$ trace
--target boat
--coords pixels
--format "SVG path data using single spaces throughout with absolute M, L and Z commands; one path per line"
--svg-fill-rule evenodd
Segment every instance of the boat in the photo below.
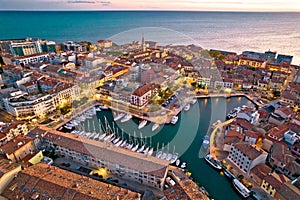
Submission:
M 136 146 L 131 149 L 131 151 L 133 151 L 134 152 L 138 150 L 139 145 L 137 144 Z
M 176 163 L 177 168 L 179 166 L 180 162 L 179 158 L 178 160 L 177 158 L 175 165 Z
M 173 116 L 171 120 L 172 125 L 173 124 L 176 124 L 178 120 L 178 116 Z
M 197 99 L 192 99 L 191 103 L 194 104 L 197 102 Z
M 119 113 L 114 119 L 114 121 L 118 121 L 119 120 L 125 116 L 125 113 Z
M 205 160 L 212 166 L 216 169 L 221 170 L 222 168 L 221 164 L 217 161 L 209 154 L 208 154 L 205 156 Z
M 139 129 L 141 129 L 145 127 L 147 123 L 147 120 L 142 120 L 139 125 L 138 128 Z
M 181 168 L 183 169 L 186 168 L 186 164 L 187 166 L 186 162 L 183 162 L 180 167 Z
M 147 147 L 144 151 L 143 149 L 143 153 L 146 154 L 148 153 L 149 149 L 149 147 Z
M 152 155 L 154 151 L 154 149 L 152 148 L 148 151 L 148 155 L 151 156 L 152 156 Z
M 114 135 L 115 134 L 111 134 L 109 135 L 108 135 L 102 140 L 106 141 L 111 139 Z
M 117 142 L 122 138 L 118 137 L 117 138 L 113 140 L 113 144 L 119 143 Z
M 170 161 L 172 158 L 173 154 L 169 153 L 168 152 L 166 159 L 166 160 Z
M 139 149 L 137 151 L 138 153 L 142 153 L 144 151 L 145 145 L 144 145 Z
M 206 134 L 203 138 L 202 146 L 205 150 L 206 149 L 209 147 L 210 141 L 210 137 L 207 135 Z
M 121 147 L 126 147 L 127 141 L 125 139 L 120 146 Z
M 96 107 L 95 110 L 97 112 L 101 112 L 101 108 L 100 107 Z
M 134 144 L 129 144 L 131 143 L 127 144 L 126 148 L 130 150 L 132 149 Z
M 248 198 L 250 195 L 250 190 L 237 179 L 234 179 L 233 182 L 232 182 L 235 188 L 244 198 Z
M 234 179 L 236 177 L 228 171 L 229 170 L 223 169 L 224 174 L 230 179 Z
M 156 123 L 152 126 L 152 131 L 154 131 L 159 128 L 160 125 Z
M 98 107 L 103 110 L 105 110 L 109 109 L 107 106 L 101 105 Z
M 162 159 L 166 159 L 168 154 L 168 151 L 166 150 L 162 152 L 161 160 Z
M 121 119 L 122 124 L 124 122 L 125 122 L 129 121 L 132 117 L 132 115 L 128 114 L 126 114 L 124 118 Z
M 162 156 L 162 151 L 159 151 L 156 153 L 156 157 L 159 158 Z
M 188 111 L 190 108 L 190 104 L 188 104 L 184 106 L 184 111 Z
M 115 144 L 115 146 L 119 147 L 123 142 L 121 139 L 120 141 Z
M 99 137 L 99 141 L 103 140 L 106 136 L 105 132 L 104 134 L 100 135 Z
M 178 159 L 179 154 L 178 153 L 174 153 L 171 158 L 170 160 L 170 164 L 171 164 L 175 163 Z

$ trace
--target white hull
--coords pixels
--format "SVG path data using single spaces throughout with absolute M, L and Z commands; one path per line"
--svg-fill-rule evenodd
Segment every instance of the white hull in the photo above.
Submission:
M 141 120 L 143 121 L 139 124 L 138 129 L 141 129 L 145 127 L 147 123 L 147 120 Z
M 176 124 L 178 120 L 178 116 L 173 116 L 171 120 L 172 125 L 173 124 Z
M 190 108 L 190 104 L 188 104 L 184 107 L 184 111 L 188 111 Z
M 121 118 L 121 122 L 123 122 L 121 123 L 129 121 L 132 117 L 132 115 L 128 114 L 126 115 L 125 116 L 122 120 Z
M 159 128 L 160 125 L 156 123 L 152 126 L 152 131 L 154 131 Z

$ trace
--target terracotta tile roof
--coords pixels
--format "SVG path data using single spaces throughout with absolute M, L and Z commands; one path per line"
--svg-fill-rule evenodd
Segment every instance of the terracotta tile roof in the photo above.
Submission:
M 277 191 L 281 196 L 288 200 L 293 200 L 300 199 L 300 193 L 299 189 L 294 186 L 290 184 L 283 184 Z
M 45 164 L 39 163 L 23 170 L 18 175 L 9 185 L 4 191 L 2 195 L 3 196 L 9 199 L 15 199 L 18 195 L 18 199 L 23 197 L 30 200 L 33 195 L 39 196 L 38 200 L 43 198 L 40 197 L 46 197 L 46 199 L 69 199 L 71 200 L 76 199 L 80 200 L 87 199 L 94 199 L 101 200 L 114 199 L 114 198 L 118 199 L 131 200 L 140 198 L 140 194 L 122 188 L 97 181 L 87 177 L 54 167 Z
M 226 134 L 227 137 L 234 137 L 232 136 L 237 137 L 241 140 L 244 140 L 244 135 L 241 134 L 241 133 L 234 131 L 228 131 Z
M 12 162 L 6 159 L 1 159 L 0 162 L 0 177 L 4 174 L 20 166 L 19 164 Z
M 198 186 L 198 185 L 191 180 L 182 180 L 184 181 L 180 181 L 179 184 L 186 194 L 188 195 L 189 199 L 194 200 L 209 200 L 209 198 L 201 192 L 199 191 Z
M 44 137 L 57 145 L 97 158 L 108 161 L 112 163 L 117 163 L 123 166 L 150 174 L 159 177 L 164 177 L 166 171 L 169 164 L 169 162 L 165 160 L 159 159 L 155 157 L 145 157 L 144 155 L 121 148 L 113 146 L 107 146 L 105 143 L 97 141 L 84 138 L 80 138 L 76 137 L 72 134 L 64 133 L 57 131 L 44 127 L 40 127 L 46 135 Z M 40 133 L 40 131 L 35 131 L 35 133 Z
M 237 143 L 242 141 L 239 137 L 235 136 L 232 136 L 228 137 L 230 136 L 225 136 L 224 143 L 224 144 L 228 144 L 229 145 Z
M 250 130 L 253 126 L 253 125 L 246 120 L 244 119 L 236 118 L 235 120 L 237 124 L 246 129 Z
M 267 132 L 268 135 L 276 136 L 278 138 L 283 138 L 285 131 L 286 133 L 289 129 L 286 125 L 282 125 L 280 126 L 274 127 Z
M 276 179 L 273 175 L 268 175 L 263 179 L 268 183 L 274 188 L 277 190 L 278 189 L 282 186 L 282 183 Z
M 22 135 L 20 135 L 18 136 L 4 145 L 0 147 L 1 150 L 7 154 L 11 154 L 15 152 L 18 149 L 25 144 L 26 144 L 30 142 L 34 140 L 30 137 Z
M 271 155 L 272 158 L 277 160 L 286 165 L 287 164 L 296 160 L 296 159 L 293 155 L 289 149 L 289 148 L 282 144 L 277 142 L 273 142 L 272 154 Z
M 259 165 L 258 165 L 254 167 L 251 169 L 251 173 L 255 174 L 257 176 L 261 179 L 262 179 L 268 175 L 268 174 L 272 172 L 272 168 L 271 168 L 265 164 L 261 164 Z
M 247 142 L 239 142 L 241 143 L 237 143 L 233 145 L 234 147 L 244 154 L 250 159 L 253 160 L 262 154 L 263 152 L 258 150 L 252 146 Z
M 260 113 L 260 118 L 266 118 L 270 115 L 269 114 L 266 110 L 258 110 L 259 115 Z
M 257 139 L 262 137 L 262 134 L 261 133 L 256 131 L 246 130 L 245 132 L 245 136 L 251 137 L 252 138 L 256 138 Z
M 293 114 L 294 112 L 292 108 L 285 106 L 283 106 L 278 108 L 274 111 L 276 112 L 279 111 L 283 113 L 287 116 L 289 116 Z
M 135 90 L 132 94 L 140 97 L 147 93 L 149 91 L 159 87 L 158 85 L 154 84 L 146 84 L 142 86 Z

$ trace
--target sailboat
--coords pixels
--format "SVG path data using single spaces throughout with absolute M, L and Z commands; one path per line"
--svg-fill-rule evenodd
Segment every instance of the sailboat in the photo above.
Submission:
M 147 120 L 142 120 L 139 125 L 138 128 L 139 129 L 141 129 L 145 127 L 147 123 Z
M 156 124 L 153 124 L 152 129 L 152 131 L 154 131 L 159 128 L 160 125 L 158 123 L 154 123 Z
M 132 117 L 132 115 L 130 114 L 126 114 L 124 118 L 121 119 L 122 124 L 124 122 L 125 122 L 129 121 Z
M 117 114 L 114 118 L 114 121 L 118 121 L 119 120 L 125 116 L 125 113 L 121 113 Z
M 157 158 L 161 158 L 164 147 L 164 145 L 162 145 L 162 149 L 156 153 L 156 156 Z M 158 151 L 158 148 L 157 149 Z

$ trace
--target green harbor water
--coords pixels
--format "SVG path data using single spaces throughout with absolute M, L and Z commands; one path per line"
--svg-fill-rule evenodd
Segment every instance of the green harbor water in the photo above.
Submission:
M 211 124 L 219 120 L 224 121 L 227 113 L 234 108 L 242 105 L 253 106 L 253 104 L 247 99 L 243 97 L 236 97 L 232 98 L 218 98 L 198 99 L 197 103 L 191 106 L 190 111 L 182 111 L 179 115 L 179 119 L 176 125 L 166 125 L 162 126 L 157 130 L 153 132 L 151 130 L 153 124 L 148 122 L 147 126 L 140 130 L 138 128 L 139 119 L 132 118 L 132 120 L 122 123 L 119 121 L 113 123 L 113 113 L 109 110 L 97 112 L 97 118 L 86 120 L 81 128 L 87 131 L 93 132 L 94 130 L 99 131 L 99 119 L 104 126 L 105 117 L 110 125 L 111 129 L 118 133 L 118 135 L 134 142 L 145 143 L 149 146 L 151 145 L 156 150 L 158 146 L 160 150 L 164 145 L 164 149 L 172 153 L 175 150 L 180 156 L 180 160 L 187 163 L 187 168 L 192 174 L 194 181 L 205 187 L 212 197 L 213 198 L 218 200 L 225 199 L 235 200 L 236 199 L 242 199 L 235 190 L 230 182 L 226 177 L 206 163 L 200 151 L 203 136 L 211 133 Z

